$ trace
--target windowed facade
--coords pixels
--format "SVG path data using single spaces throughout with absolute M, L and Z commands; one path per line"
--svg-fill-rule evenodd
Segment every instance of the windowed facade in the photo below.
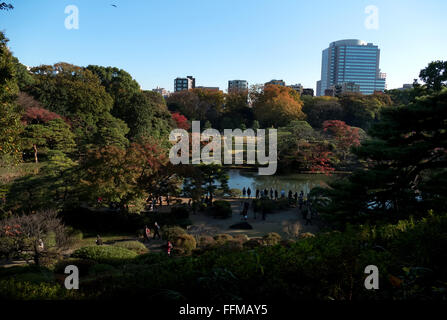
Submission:
M 336 85 L 342 85 L 345 83 L 354 83 L 359 86 L 361 94 L 372 94 L 376 91 L 384 91 L 386 87 L 386 76 L 380 72 L 379 64 L 380 62 L 380 49 L 375 45 L 358 40 L 340 40 L 330 44 L 329 48 L 323 50 L 322 59 L 322 63 L 321 80 L 317 82 L 317 95 L 322 96 L 326 90 Z

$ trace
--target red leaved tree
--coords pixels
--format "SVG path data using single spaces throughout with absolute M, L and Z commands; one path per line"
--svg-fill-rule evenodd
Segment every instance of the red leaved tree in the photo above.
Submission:
M 323 130 L 333 136 L 336 142 L 337 147 L 342 154 L 344 161 L 352 146 L 353 147 L 356 147 L 360 145 L 360 135 L 359 128 L 352 127 L 348 125 L 344 122 L 339 120 L 328 120 L 323 123 Z
M 188 119 L 183 115 L 178 112 L 174 112 L 173 114 L 172 112 L 172 119 L 175 121 L 177 128 L 188 130 L 190 129 L 190 125 Z

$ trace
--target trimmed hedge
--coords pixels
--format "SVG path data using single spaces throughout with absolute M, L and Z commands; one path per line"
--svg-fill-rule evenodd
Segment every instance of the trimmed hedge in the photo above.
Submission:
M 86 246 L 88 247 L 83 247 L 75 251 L 72 255 L 72 257 L 82 259 L 92 260 L 98 262 L 98 263 L 117 264 L 124 262 L 127 260 L 135 258 L 138 254 L 136 252 L 123 248 L 115 246 Z
M 136 252 L 137 254 L 141 254 L 149 252 L 148 248 L 142 243 L 138 241 L 119 241 L 121 242 L 116 242 L 112 245 L 114 246 L 123 248 Z
M 223 200 L 217 200 L 213 202 L 213 205 L 210 210 L 215 218 L 219 218 L 224 219 L 228 218 L 232 216 L 232 212 L 231 203 L 227 201 Z

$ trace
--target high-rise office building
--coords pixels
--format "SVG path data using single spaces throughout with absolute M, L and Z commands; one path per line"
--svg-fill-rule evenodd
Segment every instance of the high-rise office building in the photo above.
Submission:
M 288 87 L 294 90 L 300 94 L 301 95 L 303 91 L 303 86 L 300 84 L 292 84 L 294 85 L 289 85 Z
M 189 90 L 195 88 L 195 78 L 191 76 L 187 76 L 186 78 L 176 78 L 174 81 L 174 91 L 176 92 L 180 91 Z
M 320 96 L 324 95 L 326 89 L 330 89 L 334 85 L 343 85 L 343 83 L 354 83 L 359 86 L 360 93 L 367 94 L 372 94 L 376 91 L 384 91 L 386 87 L 386 75 L 380 72 L 379 63 L 380 65 L 380 50 L 377 45 L 359 40 L 343 40 L 332 42 L 327 49 L 323 50 L 322 55 L 322 59 L 321 80 L 317 82 L 317 95 Z
M 241 92 L 248 91 L 248 82 L 245 80 L 229 80 L 228 83 L 228 93 L 235 92 Z

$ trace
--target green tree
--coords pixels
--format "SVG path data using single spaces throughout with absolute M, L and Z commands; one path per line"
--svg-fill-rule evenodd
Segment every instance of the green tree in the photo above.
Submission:
M 434 61 L 430 63 L 425 69 L 421 70 L 419 76 L 422 81 L 424 81 L 428 89 L 436 91 L 440 91 L 440 90 L 447 85 L 447 61 L 441 61 L 437 60 L 439 61 Z
M 2 32 L 0 32 L 0 166 L 4 164 L 9 164 L 13 162 L 17 163 L 21 159 L 20 134 L 23 129 L 23 127 L 20 121 L 21 113 L 16 103 L 18 88 L 16 74 L 16 70 L 13 57 L 7 46 L 8 40 Z

